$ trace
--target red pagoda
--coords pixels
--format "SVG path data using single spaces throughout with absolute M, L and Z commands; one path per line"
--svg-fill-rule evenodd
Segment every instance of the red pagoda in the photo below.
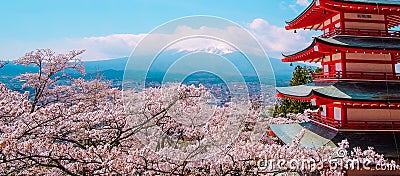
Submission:
M 338 143 L 341 139 L 348 138 L 351 144 L 357 145 L 365 143 L 373 146 L 379 151 L 399 159 L 397 141 L 400 145 L 400 77 L 396 72 L 396 64 L 400 62 L 400 31 L 390 30 L 400 25 L 400 0 L 313 0 L 309 6 L 296 18 L 287 22 L 286 30 L 306 29 L 323 31 L 322 35 L 314 38 L 313 42 L 306 48 L 297 52 L 283 53 L 283 62 L 300 62 L 298 61 L 321 63 L 323 72 L 312 75 L 315 82 L 311 85 L 307 85 L 277 88 L 278 98 L 288 98 L 303 101 L 307 101 L 318 107 L 318 111 L 310 114 L 312 124 L 301 125 L 321 136 Z M 271 129 L 281 139 L 288 134 L 284 129 L 274 125 Z M 372 142 L 380 143 L 375 146 Z

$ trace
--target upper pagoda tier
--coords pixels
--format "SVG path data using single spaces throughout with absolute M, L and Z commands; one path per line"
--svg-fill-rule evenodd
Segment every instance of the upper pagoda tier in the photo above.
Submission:
M 400 80 L 400 75 L 396 73 L 395 65 L 400 62 L 400 38 L 382 37 L 369 37 L 345 35 L 337 35 L 329 38 L 319 37 L 315 37 L 311 45 L 301 51 L 288 53 L 283 53 L 284 58 L 281 60 L 284 62 L 295 62 L 299 61 L 310 62 L 319 62 L 322 66 L 323 72 L 318 74 L 314 74 L 314 81 L 335 81 L 339 79 L 353 79 L 376 80 Z
M 298 16 L 294 19 L 285 23 L 287 23 L 286 30 L 297 29 L 302 29 L 324 30 L 324 37 L 328 37 L 332 35 L 344 33 L 347 31 L 352 31 L 351 35 L 357 35 L 357 32 L 352 29 L 376 31 L 369 33 L 375 36 L 382 36 L 382 34 L 386 34 L 388 30 L 399 25 L 400 25 L 400 0 L 313 0 L 309 6 Z M 360 34 L 358 35 L 365 35 L 366 33 Z
M 357 59 L 364 58 L 367 60 L 369 55 L 375 59 L 368 59 L 371 60 L 381 60 L 386 61 L 382 57 L 383 55 L 389 57 L 388 61 L 390 61 L 396 64 L 400 61 L 400 38 L 376 37 L 351 36 L 345 35 L 338 35 L 333 37 L 327 38 L 319 37 L 315 37 L 312 43 L 306 48 L 302 50 L 294 52 L 285 52 L 281 54 L 286 58 L 281 59 L 284 62 L 295 62 L 299 61 L 310 62 L 328 62 L 332 61 L 341 60 L 341 56 L 340 53 L 344 53 L 344 55 L 350 55 L 347 53 L 356 53 L 361 54 Z

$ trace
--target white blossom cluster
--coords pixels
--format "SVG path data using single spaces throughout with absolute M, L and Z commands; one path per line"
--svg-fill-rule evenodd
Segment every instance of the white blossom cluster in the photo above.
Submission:
M 139 92 L 118 90 L 110 87 L 110 83 L 98 80 L 88 81 L 80 78 L 76 79 L 69 76 L 65 69 L 75 69 L 84 74 L 82 65 L 77 57 L 84 51 L 74 51 L 64 55 L 55 55 L 51 50 L 37 50 L 15 61 L 17 64 L 33 65 L 39 68 L 39 72 L 22 74 L 17 78 L 26 80 L 24 86 L 34 90 L 23 94 L 8 89 L 4 84 L 0 84 L 0 175 L 7 175 L 208 175 L 248 175 L 271 174 L 282 172 L 319 172 L 325 175 L 342 175 L 345 170 L 330 170 L 325 167 L 318 171 L 296 170 L 262 170 L 257 165 L 258 159 L 300 159 L 311 158 L 317 161 L 326 161 L 341 149 L 348 149 L 347 140 L 340 144 L 338 148 L 305 149 L 298 146 L 302 133 L 297 136 L 292 145 L 282 145 L 266 133 L 267 123 L 278 123 L 282 121 L 262 116 L 264 109 L 252 107 L 250 102 L 241 104 L 229 103 L 224 106 L 213 106 L 207 103 L 211 95 L 204 87 L 172 85 L 160 88 L 148 88 Z M 369 158 L 373 163 L 388 162 L 371 148 L 365 151 L 355 148 L 346 155 L 347 159 L 357 158 L 362 159 Z M 62 77 L 71 80 L 71 85 L 58 85 L 57 81 Z M 304 115 L 291 118 L 293 122 L 306 121 Z

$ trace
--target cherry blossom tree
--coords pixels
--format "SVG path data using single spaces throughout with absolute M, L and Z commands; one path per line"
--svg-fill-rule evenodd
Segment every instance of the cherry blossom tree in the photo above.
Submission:
M 272 174 L 280 172 L 319 172 L 325 175 L 341 175 L 345 171 L 341 169 L 332 170 L 325 167 L 330 158 L 344 149 L 348 150 L 348 141 L 343 141 L 338 148 L 323 147 L 318 149 L 310 149 L 299 147 L 299 142 L 304 132 L 295 137 L 291 145 L 278 144 L 277 139 L 266 134 L 268 123 L 275 121 L 264 115 L 264 108 L 254 108 L 250 102 L 236 103 L 228 103 L 223 106 L 213 106 L 211 93 L 203 86 L 192 86 L 172 84 L 157 88 L 148 88 L 141 91 L 129 90 L 122 91 L 111 87 L 111 82 L 96 80 L 88 81 L 81 78 L 75 78 L 71 75 L 74 71 L 84 74 L 84 68 L 78 57 L 85 51 L 72 51 L 67 54 L 56 55 L 52 50 L 36 50 L 15 61 L 18 64 L 38 66 L 38 72 L 21 74 L 17 79 L 25 80 L 24 87 L 30 90 L 24 93 L 8 89 L 5 85 L 0 83 L 0 175 L 154 175 L 158 174 L 181 175 L 245 175 Z M 263 159 L 284 160 L 298 160 L 311 159 L 322 166 L 318 169 L 294 167 L 268 168 L 259 164 Z M 373 163 L 388 162 L 371 148 L 365 151 L 357 148 L 345 155 L 345 160 L 368 158 Z M 274 120 L 278 123 L 292 123 L 308 120 L 303 116 L 293 116 L 290 121 Z M 60 83 L 64 79 L 69 81 Z
M 83 50 L 73 50 L 66 54 L 57 54 L 49 49 L 39 49 L 35 52 L 31 52 L 27 53 L 19 59 L 14 62 L 17 64 L 21 64 L 27 66 L 34 66 L 38 68 L 38 73 L 27 73 L 19 75 L 17 78 L 18 79 L 27 81 L 23 84 L 23 88 L 29 87 L 34 89 L 34 93 L 32 101 L 31 113 L 40 108 L 46 106 L 46 105 L 59 100 L 59 97 L 56 97 L 60 94 L 59 90 L 52 88 L 57 85 L 57 82 L 63 78 L 71 79 L 71 75 L 70 75 L 65 72 L 69 70 L 73 71 L 77 71 L 82 74 L 84 74 L 84 69 L 83 65 L 77 56 L 81 54 L 85 51 Z

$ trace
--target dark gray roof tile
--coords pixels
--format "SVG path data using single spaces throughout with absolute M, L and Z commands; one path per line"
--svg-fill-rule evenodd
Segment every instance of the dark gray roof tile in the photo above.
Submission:
M 343 36 L 339 35 L 334 37 L 328 38 L 321 38 L 319 37 L 315 38 L 315 40 L 329 44 L 333 45 L 337 45 L 347 47 L 358 48 L 379 49 L 387 49 L 400 50 L 400 38 L 378 37 L 355 36 Z
M 279 87 L 277 89 L 278 92 L 282 94 L 300 97 L 310 97 L 312 94 L 339 99 L 343 99 L 363 101 L 400 101 L 400 83 L 390 82 L 339 82 L 329 86 L 305 86 Z
M 328 45 L 345 47 L 352 48 L 376 49 L 399 50 L 400 50 L 400 38 L 378 37 L 355 36 L 343 35 L 339 35 L 329 38 L 324 38 L 318 37 L 314 38 L 313 42 L 306 48 L 302 50 L 295 52 L 290 52 L 282 53 L 283 57 L 288 57 L 293 56 L 300 53 L 312 48 L 318 42 L 324 43 Z

